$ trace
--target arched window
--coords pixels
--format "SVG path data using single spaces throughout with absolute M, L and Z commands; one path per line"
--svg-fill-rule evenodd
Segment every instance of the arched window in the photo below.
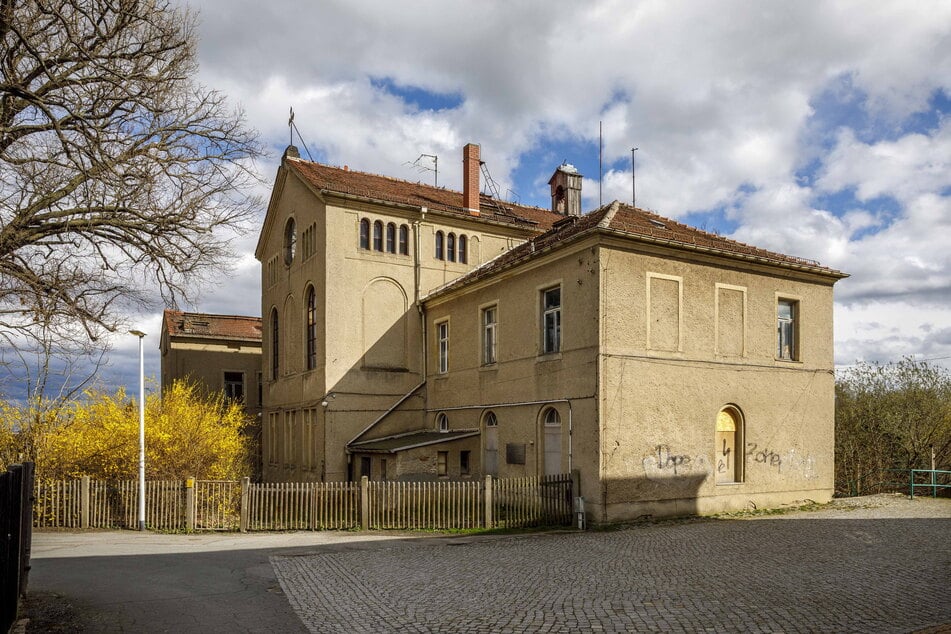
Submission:
M 310 286 L 307 291 L 306 302 L 306 369 L 311 370 L 315 369 L 317 364 L 317 352 L 316 348 L 317 338 L 317 318 L 316 295 L 314 287 Z
M 490 411 L 483 416 L 484 433 L 483 456 L 484 474 L 498 476 L 498 421 L 494 412 Z
M 715 482 L 718 484 L 743 482 L 743 446 L 743 425 L 741 413 L 734 407 L 730 406 L 722 409 L 717 415 L 715 437 L 715 455 L 716 473 Z
M 447 239 L 447 255 L 446 260 L 454 262 L 456 259 L 456 247 L 455 238 L 456 238 L 454 233 L 449 233 Z
M 458 262 L 465 264 L 467 263 L 467 239 L 465 235 L 460 235 L 458 238 Z
M 561 418 L 557 409 L 553 408 L 548 408 L 545 412 L 543 418 L 544 423 L 543 427 L 544 439 L 544 475 L 555 475 L 563 472 L 562 465 L 562 445 Z
M 359 238 L 359 248 L 369 250 L 370 246 L 370 223 L 368 219 L 363 219 L 360 221 Z
M 375 221 L 373 227 L 373 249 L 382 252 L 383 250 L 383 223 L 380 221 Z
M 435 258 L 439 260 L 445 260 L 444 251 L 444 235 L 442 231 L 437 231 L 435 238 Z
M 388 223 L 386 227 L 386 251 L 390 253 L 396 253 L 396 227 L 394 223 Z
M 446 414 L 442 412 L 438 414 L 436 419 L 438 431 L 441 432 L 449 432 L 449 427 L 448 418 Z
M 297 239 L 296 232 L 296 224 L 293 218 L 289 218 L 285 226 L 283 245 L 284 257 L 284 261 L 286 265 L 290 265 L 292 263 L 296 253 L 296 243 Z
M 271 378 L 276 381 L 279 377 L 279 355 L 280 347 L 279 324 L 279 319 L 277 309 L 273 308 L 271 315 Z
M 409 231 L 407 225 L 401 225 L 399 228 L 399 253 L 402 255 L 408 255 L 408 235 Z

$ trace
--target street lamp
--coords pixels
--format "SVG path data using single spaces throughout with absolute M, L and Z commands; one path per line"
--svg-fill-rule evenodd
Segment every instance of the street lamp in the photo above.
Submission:
M 138 337 L 139 345 L 139 488 L 138 511 L 138 530 L 145 531 L 145 493 L 146 489 L 145 482 L 145 414 L 144 373 L 144 356 L 143 341 L 146 333 L 139 330 L 130 330 L 129 333 Z

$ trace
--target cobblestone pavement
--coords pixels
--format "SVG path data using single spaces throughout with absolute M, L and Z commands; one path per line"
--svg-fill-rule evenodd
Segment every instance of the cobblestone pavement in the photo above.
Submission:
M 727 518 L 636 525 L 616 531 L 571 532 L 495 537 L 474 536 L 402 543 L 392 548 L 270 557 L 280 582 L 294 608 L 310 632 L 622 632 L 643 631 L 704 632 L 910 632 L 951 622 L 951 501 L 879 497 L 838 504 L 836 508 L 778 516 Z

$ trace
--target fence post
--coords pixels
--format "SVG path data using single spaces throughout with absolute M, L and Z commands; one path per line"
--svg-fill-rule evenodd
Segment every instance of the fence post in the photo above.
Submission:
M 494 519 L 493 516 L 493 490 L 492 475 L 487 474 L 485 478 L 484 489 L 484 516 L 485 528 L 489 529 L 493 528 Z
M 88 529 L 90 526 L 90 477 L 86 475 L 81 477 L 80 494 L 80 529 Z
M 910 499 L 914 499 L 914 471 L 913 469 L 909 471 L 910 475 Z
M 239 515 L 239 530 L 243 533 L 248 531 L 249 525 L 249 501 L 250 477 L 243 477 L 241 481 L 241 493 Z
M 360 496 L 360 521 L 362 530 L 369 530 L 369 481 L 367 476 L 362 476 L 360 486 L 361 495 Z
M 195 477 L 187 477 L 185 483 L 185 493 L 186 531 L 191 532 L 195 530 L 196 510 L 195 481 Z
M 23 462 L 23 478 L 21 482 L 21 492 L 22 502 L 20 522 L 21 544 L 21 574 L 19 582 L 19 595 L 26 596 L 28 580 L 31 565 L 32 530 L 33 518 L 33 508 L 35 500 L 34 486 L 35 474 L 35 462 Z

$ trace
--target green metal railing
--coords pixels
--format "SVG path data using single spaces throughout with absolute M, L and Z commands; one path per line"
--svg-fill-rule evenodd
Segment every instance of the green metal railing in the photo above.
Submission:
M 951 471 L 918 469 L 910 469 L 909 478 L 910 498 L 914 498 L 916 488 L 931 488 L 932 492 L 932 497 L 937 497 L 937 493 L 938 489 L 951 488 L 951 482 L 938 483 L 938 475 L 948 476 L 947 480 L 951 480 Z M 916 482 L 916 474 L 930 474 L 930 482 Z

